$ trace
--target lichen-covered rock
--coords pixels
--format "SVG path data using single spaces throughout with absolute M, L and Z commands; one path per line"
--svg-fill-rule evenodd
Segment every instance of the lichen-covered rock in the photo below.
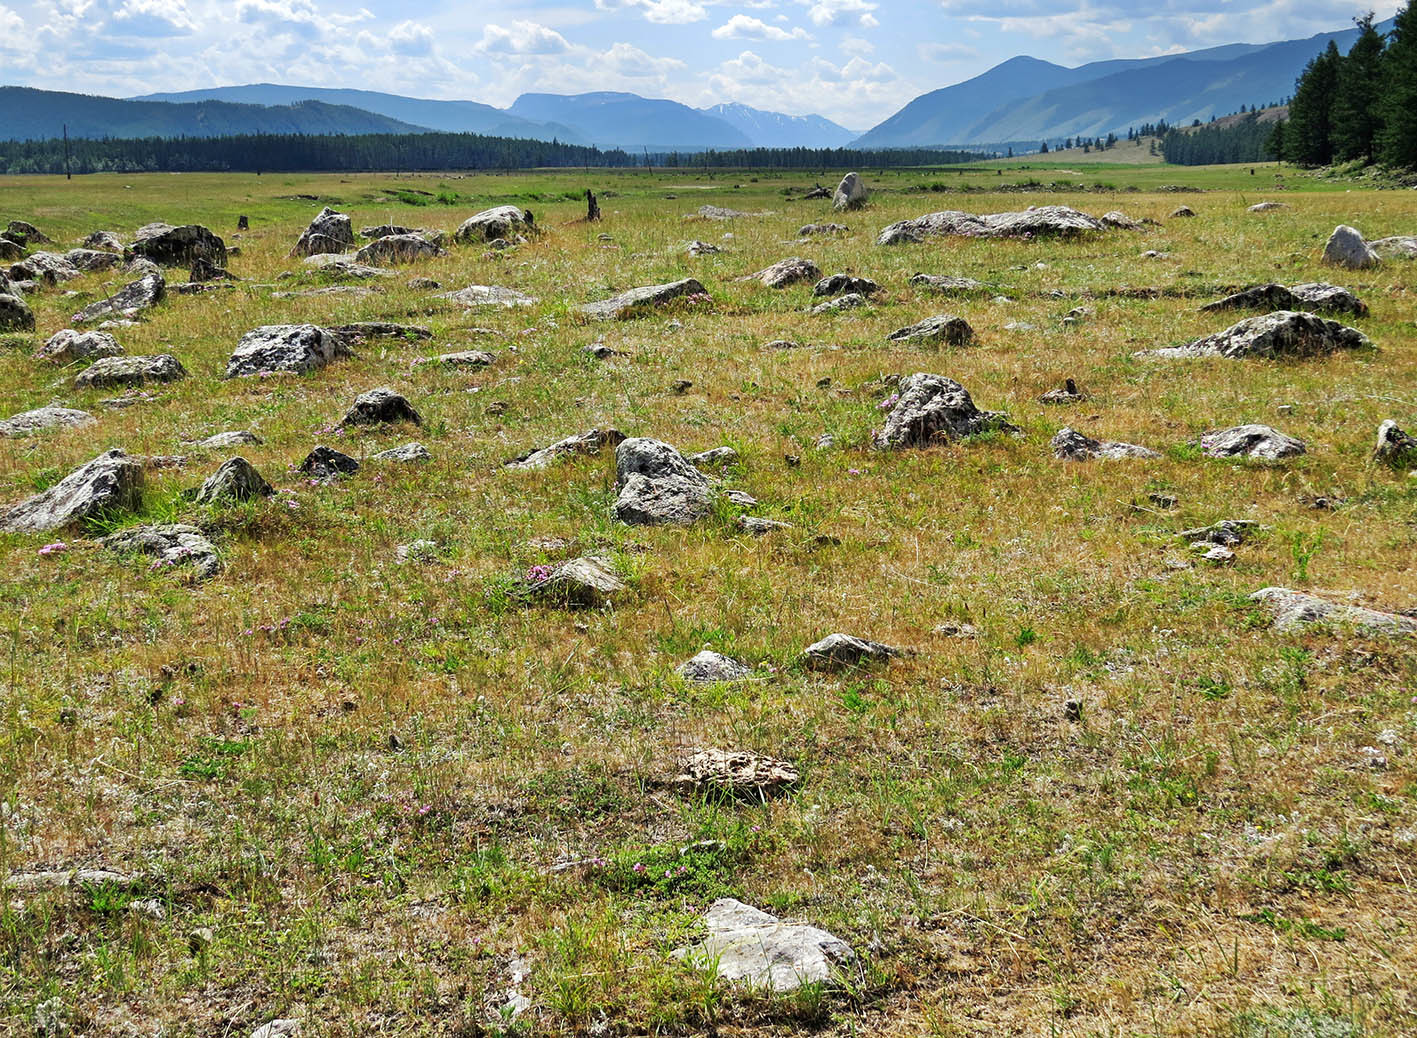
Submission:
M 822 279 L 813 287 L 813 296 L 826 297 L 852 293 L 869 296 L 880 290 L 878 284 L 871 279 L 842 273 L 838 273 Z
M 1126 230 L 1141 230 L 1143 225 L 1120 211 L 1113 210 L 1106 213 L 1100 218 L 1100 222 L 1108 228 Z
M 470 285 L 465 288 L 440 295 L 436 298 L 447 299 L 469 308 L 496 306 L 507 308 L 523 307 L 534 305 L 538 299 L 513 289 L 502 286 Z
M 1318 311 L 1362 316 L 1367 314 L 1368 308 L 1362 301 L 1347 289 L 1326 283 L 1304 283 L 1289 288 L 1273 283 L 1254 286 L 1200 307 L 1201 313 L 1237 309 L 1257 309 L 1269 311 Z
M 1380 423 L 1374 454 L 1374 460 L 1393 467 L 1405 467 L 1417 464 L 1417 437 L 1410 435 L 1400 428 L 1394 420 L 1388 419 Z
M 99 331 L 80 332 L 72 329 L 65 329 L 56 333 L 36 354 L 36 358 L 60 364 L 68 364 L 80 361 L 123 355 L 125 351 L 112 335 Z
M 1349 269 L 1363 269 L 1377 265 L 1380 261 L 1378 254 L 1369 246 L 1359 231 L 1349 225 L 1340 225 L 1335 228 L 1326 244 L 1322 257 L 1324 263 L 1343 267 Z
M 81 242 L 81 246 L 85 249 L 115 253 L 121 253 L 124 247 L 120 238 L 111 231 L 95 231 L 86 236 Z
M 371 265 L 386 264 L 408 264 L 445 255 L 445 251 L 417 234 L 394 234 L 377 238 L 359 250 L 355 257 L 358 263 Z
M 892 658 L 902 655 L 900 650 L 884 644 L 840 633 L 833 633 L 804 649 L 801 660 L 812 670 L 834 670 L 888 662 Z
M 1364 635 L 1417 635 L 1417 617 L 1385 612 L 1343 603 L 1338 603 L 1307 593 L 1279 587 L 1266 587 L 1249 596 L 1270 613 L 1277 629 L 1285 630 L 1305 627 L 1314 624 L 1330 624 L 1353 628 Z
M 494 355 L 486 351 L 470 350 L 447 353 L 414 361 L 415 366 L 422 366 L 437 364 L 452 367 L 478 367 L 491 365 L 495 361 Z
M 1177 208 L 1170 214 L 1171 218 L 1187 218 L 1194 217 L 1198 214 L 1190 207 L 1184 205 Z
M 836 298 L 825 301 L 811 308 L 809 313 L 816 316 L 860 308 L 868 305 L 869 301 L 866 296 L 856 292 L 850 292 Z
M 936 275 L 919 273 L 911 277 L 910 284 L 931 290 L 945 296 L 960 296 L 977 294 L 988 291 L 988 285 L 971 278 L 960 276 Z
M 92 414 L 81 410 L 58 407 L 43 407 L 18 414 L 0 422 L 0 437 L 19 437 L 57 428 L 75 428 L 95 424 L 96 420 Z
M 421 417 L 406 398 L 388 387 L 380 387 L 360 394 L 342 420 L 341 425 L 368 425 L 409 422 L 419 426 L 422 422 Z
M 889 340 L 895 342 L 938 343 L 954 346 L 963 346 L 972 343 L 974 336 L 971 326 L 962 317 L 946 314 L 930 316 L 913 325 L 898 329 L 888 336 Z
M 1096 459 L 1157 458 L 1161 454 L 1146 447 L 1123 442 L 1098 440 L 1087 436 L 1069 427 L 1065 427 L 1056 434 L 1050 444 L 1056 457 L 1066 460 L 1081 461 Z
M 1212 457 L 1238 457 L 1262 460 L 1278 460 L 1303 454 L 1307 451 L 1304 442 L 1263 424 L 1247 424 L 1240 426 L 1208 432 L 1201 436 L 1199 442 L 1202 453 Z
M 859 209 L 867 203 L 868 193 L 864 182 L 856 172 L 849 172 L 841 180 L 833 195 L 833 209 L 838 212 Z
M 830 933 L 805 924 L 788 923 L 732 898 L 722 898 L 712 903 L 704 917 L 709 931 L 705 940 L 693 946 L 678 949 L 672 954 L 690 963 L 714 969 L 719 978 L 733 982 L 743 982 L 753 988 L 779 993 L 794 991 L 806 984 L 832 984 L 837 978 L 835 969 L 855 958 L 850 946 Z
M 617 447 L 627 439 L 618 429 L 608 428 L 603 430 L 595 429 L 565 438 L 548 446 L 525 453 L 504 463 L 504 467 L 523 470 L 538 470 L 546 468 L 560 458 L 576 455 L 596 455 L 605 447 Z
M 1152 358 L 1184 358 L 1213 356 L 1234 359 L 1252 357 L 1271 359 L 1312 357 L 1331 353 L 1344 349 L 1358 349 L 1370 346 L 1371 342 L 1363 333 L 1334 321 L 1322 318 L 1310 313 L 1285 310 L 1245 319 L 1224 330 L 1182 346 L 1140 352 L 1136 356 Z
M 348 216 L 326 206 L 311 222 L 299 238 L 289 254 L 293 257 L 298 256 L 307 257 L 319 254 L 346 252 L 356 244 L 351 222 Z
M 758 281 L 769 288 L 780 289 L 802 281 L 813 281 L 820 278 L 820 270 L 813 261 L 800 257 L 789 257 L 761 270 L 739 279 L 743 281 Z
M 544 572 L 536 573 L 529 577 L 526 592 L 528 598 L 566 607 L 597 608 L 611 603 L 626 587 L 610 560 L 594 556 L 572 559 L 561 563 Z
M 156 223 L 141 228 L 129 250 L 134 254 L 161 266 L 190 266 L 198 260 L 204 260 L 218 267 L 224 267 L 227 261 L 227 252 L 224 241 L 204 226 L 194 224 L 175 227 L 166 224 Z
M 370 456 L 370 460 L 399 463 L 408 463 L 428 461 L 432 459 L 432 455 L 423 444 L 416 442 L 411 442 L 403 445 L 378 452 Z
M 849 233 L 849 227 L 836 223 L 817 223 L 804 225 L 797 230 L 797 237 L 802 238 L 829 235 L 837 235 Z
M 925 373 L 915 373 L 900 381 L 895 401 L 876 442 L 879 448 L 924 447 L 994 430 L 1013 431 L 1014 427 L 1008 424 L 1004 412 L 980 411 L 962 385 L 947 377 Z
M 681 763 L 670 783 L 680 792 L 687 794 L 708 792 L 759 800 L 780 794 L 796 786 L 800 781 L 799 771 L 792 763 L 749 751 L 735 751 L 703 747 L 692 752 Z M 741 675 L 724 677 L 686 678 L 699 684 L 742 679 L 749 672 L 744 667 Z
M 951 236 L 984 238 L 1001 237 L 1070 237 L 1107 230 L 1106 225 L 1096 218 L 1066 206 L 1042 206 L 1023 211 L 980 215 L 957 211 L 943 211 L 891 224 L 880 233 L 876 244 L 885 245 L 920 242 L 932 237 Z
M 166 294 L 166 280 L 157 268 L 141 269 L 141 275 L 109 298 L 97 301 L 84 308 L 72 316 L 71 323 L 81 325 L 107 319 L 132 320 L 142 312 L 162 301 Z
M 107 251 L 79 248 L 71 250 L 64 255 L 64 259 L 76 269 L 83 272 L 91 272 L 107 270 L 121 263 L 121 257 Z
M 616 458 L 618 495 L 613 508 L 614 515 L 620 521 L 630 525 L 689 524 L 707 515 L 712 508 L 709 480 L 672 446 L 657 440 L 640 437 L 623 440 L 616 449 Z
M 7 225 L 5 233 L 22 244 L 29 246 L 40 244 L 53 244 L 52 240 L 31 223 L 21 220 L 11 220 Z
M 371 280 L 379 278 L 395 276 L 396 272 L 391 270 L 373 267 L 356 262 L 346 255 L 330 253 L 318 253 L 309 256 L 302 260 L 302 266 L 315 271 L 332 279 L 359 280 Z
M 357 345 L 374 339 L 414 341 L 432 339 L 432 331 L 426 327 L 382 321 L 366 321 L 328 327 L 324 329 L 326 333 L 342 339 L 350 345 Z
M 221 562 L 214 545 L 198 527 L 184 524 L 159 524 L 141 526 L 125 529 L 101 538 L 100 542 L 104 547 L 121 554 L 141 554 L 154 558 L 153 568 L 190 566 L 195 579 L 209 579 L 221 570 Z
M 740 662 L 722 654 L 705 649 L 681 664 L 675 669 L 675 673 L 687 682 L 695 684 L 706 684 L 737 681 L 747 677 L 751 672 L 749 668 Z
M 0 331 L 13 331 L 26 332 L 35 330 L 35 321 L 33 313 L 26 301 L 17 295 L 6 292 L 0 292 Z
M 1290 208 L 1287 204 L 1270 201 L 1265 201 L 1251 205 L 1247 208 L 1247 212 L 1254 213 L 1261 213 Z
M 12 280 L 28 280 L 47 285 L 55 285 L 79 278 L 83 273 L 62 254 L 40 251 L 33 253 L 23 260 L 12 265 L 8 271 Z
M 220 432 L 197 442 L 193 446 L 197 448 L 212 450 L 219 450 L 248 445 L 259 445 L 264 442 L 260 437 L 250 431 L 242 430 Z
M 1417 236 L 1392 236 L 1375 241 L 1371 244 L 1372 250 L 1382 258 L 1405 259 L 1417 259 Z
M 0 517 L 0 530 L 18 533 L 36 533 L 60 528 L 100 514 L 133 510 L 140 506 L 145 473 L 141 461 L 113 448 L 72 472 L 55 485 L 15 506 Z
M 338 476 L 351 475 L 359 469 L 359 462 L 346 454 L 324 445 L 319 445 L 308 454 L 299 467 L 301 473 L 320 479 L 331 479 Z
M 667 303 L 678 298 L 692 296 L 707 296 L 707 291 L 697 279 L 687 278 L 674 282 L 631 289 L 609 299 L 580 305 L 575 310 L 594 320 L 622 319 L 634 316 L 650 307 Z
M 345 339 L 317 326 L 307 324 L 267 326 L 254 329 L 244 335 L 228 361 L 225 378 L 256 376 L 285 372 L 301 374 L 322 368 L 330 362 L 352 355 Z
M 188 374 L 179 361 L 170 354 L 143 356 L 110 356 L 102 357 L 74 378 L 75 388 L 104 388 L 128 386 L 139 386 L 151 383 L 168 383 L 185 378 Z
M 534 220 L 531 213 L 510 205 L 485 210 L 469 218 L 460 225 L 454 236 L 456 241 L 463 243 L 470 242 L 486 243 L 498 239 L 509 239 L 519 235 L 526 235 L 535 232 Z
M 222 501 L 242 501 L 274 495 L 275 490 L 247 459 L 237 456 L 227 460 L 204 482 L 195 495 L 195 501 L 199 504 L 210 504 Z

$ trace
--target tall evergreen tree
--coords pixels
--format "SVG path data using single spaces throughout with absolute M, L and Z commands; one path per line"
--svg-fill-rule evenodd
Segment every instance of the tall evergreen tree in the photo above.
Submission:
M 1380 89 L 1379 112 L 1382 124 L 1377 135 L 1377 149 L 1380 160 L 1387 165 L 1417 168 L 1417 7 L 1410 1 L 1398 14 L 1384 55 Z
M 1376 139 L 1379 128 L 1379 103 L 1385 39 L 1374 29 L 1374 15 L 1371 11 L 1356 20 L 1360 35 L 1339 67 L 1331 119 L 1331 134 L 1334 159 L 1340 161 L 1362 160 L 1370 164 L 1375 158 Z
M 1296 92 L 1290 106 L 1290 121 L 1286 143 L 1290 158 L 1298 164 L 1312 166 L 1329 164 L 1333 157 L 1332 128 L 1333 106 L 1339 72 L 1343 60 L 1334 41 L 1330 41 L 1325 51 L 1311 60 L 1296 83 Z

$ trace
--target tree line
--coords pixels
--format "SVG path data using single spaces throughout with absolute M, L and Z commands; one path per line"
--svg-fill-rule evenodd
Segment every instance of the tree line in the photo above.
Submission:
M 1345 56 L 1331 40 L 1326 50 L 1311 60 L 1298 80 L 1287 123 L 1276 133 L 1277 156 L 1303 166 L 1320 166 L 1338 162 L 1380 163 L 1395 167 L 1417 167 L 1417 10 L 1411 0 L 1396 14 L 1394 27 L 1386 37 L 1375 30 L 1373 12 L 1355 20 L 1360 34 Z
M 1276 158 L 1275 132 L 1282 132 L 1283 121 L 1261 123 L 1257 112 L 1251 112 L 1233 123 L 1218 125 L 1211 124 L 1184 130 L 1168 129 L 1161 140 L 1161 152 L 1166 162 L 1181 165 L 1200 165 L 1255 162 Z
M 920 149 L 873 151 L 846 149 L 771 148 L 655 154 L 542 141 L 449 133 L 345 135 L 255 134 L 206 138 L 184 137 L 0 141 L 0 174 L 135 172 L 329 172 L 487 170 L 593 167 L 628 168 L 647 166 L 674 168 L 837 168 L 845 166 L 903 167 L 955 164 L 985 157 L 974 153 Z

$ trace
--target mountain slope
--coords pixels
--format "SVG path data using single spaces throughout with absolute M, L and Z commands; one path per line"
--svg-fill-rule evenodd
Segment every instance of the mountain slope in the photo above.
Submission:
M 275 107 L 214 101 L 180 104 L 151 101 L 136 101 L 19 87 L 0 87 L 0 139 L 40 139 L 58 137 L 66 124 L 71 138 L 174 136 L 220 136 L 255 133 L 352 134 L 424 132 L 425 128 L 354 108 L 311 101 Z
M 576 95 L 529 93 L 519 96 L 507 111 L 524 119 L 568 124 L 577 128 L 597 146 L 657 150 L 698 150 L 706 148 L 747 148 L 753 145 L 748 135 L 722 119 L 716 118 L 674 101 L 642 98 L 635 94 L 616 92 L 595 92 Z
M 802 148 L 842 148 L 858 134 L 818 115 L 795 116 L 761 110 L 737 103 L 725 103 L 698 110 L 704 114 L 722 120 L 745 134 L 757 147 Z
M 433 130 L 445 132 L 466 132 L 486 135 L 545 140 L 558 139 L 566 143 L 589 143 L 571 127 L 524 120 L 487 104 L 470 101 L 447 101 L 422 99 L 366 90 L 307 87 L 262 83 L 147 95 L 136 100 L 187 102 L 214 100 L 263 105 L 287 105 L 307 100 L 348 106 Z

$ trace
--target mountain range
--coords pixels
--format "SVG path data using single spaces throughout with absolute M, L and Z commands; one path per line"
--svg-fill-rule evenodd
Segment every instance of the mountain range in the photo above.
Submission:
M 429 100 L 365 90 L 250 84 L 119 99 L 0 86 L 0 140 L 55 137 L 66 124 L 73 137 L 212 136 L 257 132 L 323 134 L 462 132 L 659 152 L 762 147 L 863 148 L 1027 145 L 1079 136 L 1099 136 L 1158 121 L 1184 124 L 1287 98 L 1305 64 L 1334 40 L 1345 52 L 1358 34 L 1355 28 L 1304 39 L 1262 44 L 1231 44 L 1176 55 L 1102 61 L 1070 68 L 1026 56 L 1014 57 L 967 81 L 923 94 L 861 136 L 819 115 L 793 116 L 731 103 L 696 109 L 675 101 L 609 91 L 580 94 L 525 93 L 504 110 L 474 101 Z

